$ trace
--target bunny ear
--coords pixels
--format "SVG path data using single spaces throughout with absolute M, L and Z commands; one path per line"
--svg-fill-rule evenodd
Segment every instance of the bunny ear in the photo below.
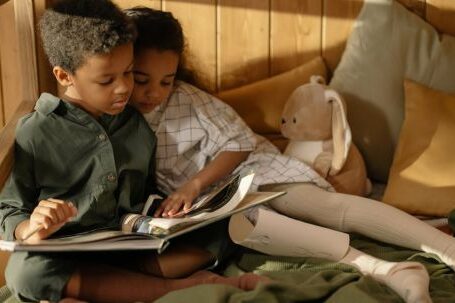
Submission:
M 325 85 L 326 83 L 324 77 L 323 77 L 319 75 L 312 75 L 310 78 L 310 83 L 313 84 L 318 84 Z
M 329 174 L 332 175 L 336 175 L 341 169 L 346 161 L 349 150 L 351 143 L 352 138 L 350 129 L 347 120 L 343 102 L 341 96 L 335 91 L 331 89 L 327 89 L 325 92 L 326 100 L 332 103 L 332 131 L 333 149 L 334 149 L 331 168 Z

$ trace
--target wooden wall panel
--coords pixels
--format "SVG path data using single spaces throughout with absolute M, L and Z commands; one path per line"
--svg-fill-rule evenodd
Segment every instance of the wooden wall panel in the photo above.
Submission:
M 19 68 L 16 69 L 20 76 L 15 79 L 16 81 L 20 79 L 22 99 L 15 98 L 15 109 L 23 99 L 33 102 L 37 101 L 39 89 L 37 66 L 37 58 L 35 33 L 34 0 L 14 0 L 14 4 L 15 24 L 17 36 L 17 46 L 20 51 L 16 54 L 19 60 Z
M 218 68 L 217 73 L 218 90 L 223 90 L 249 83 L 268 77 L 269 73 L 269 0 L 219 0 L 217 9 L 218 21 L 217 50 L 218 48 L 217 61 Z
M 426 5 L 425 1 L 427 0 L 396 0 L 405 6 L 411 11 L 423 18 L 425 18 L 425 11 Z
M 322 0 L 306 0 L 294 1 L 272 0 L 271 5 L 271 15 L 270 54 L 271 74 L 274 75 L 288 70 L 310 60 L 321 53 L 321 30 Z
M 323 24 L 322 35 L 322 52 L 323 56 L 326 61 L 331 72 L 333 72 L 339 61 L 344 50 L 348 36 L 349 36 L 352 29 L 352 26 L 360 11 L 363 5 L 363 0 L 324 0 L 324 4 L 322 20 Z
M 36 31 L 36 41 L 37 61 L 39 88 L 39 92 L 48 92 L 57 95 L 57 84 L 54 77 L 53 78 L 52 69 L 48 60 L 45 54 L 42 46 L 42 42 L 38 31 Z M 35 23 L 37 24 L 45 9 L 49 6 L 50 0 L 34 0 L 35 10 Z
M 3 89 L 2 86 L 2 79 L 1 74 L 2 76 L 1 59 L 0 62 L 0 130 L 2 129 L 5 124 L 4 109 Z M 1 48 L 0 50 L 0 59 L 1 57 Z M 1 35 L 0 37 L 0 42 L 1 40 Z
M 182 25 L 187 44 L 187 50 L 185 55 L 187 66 L 196 73 L 198 79 L 206 89 L 212 92 L 216 92 L 216 73 L 217 69 L 216 62 L 216 0 L 196 0 L 183 2 L 172 0 L 163 0 L 162 10 L 170 11 L 179 20 Z
M 161 9 L 161 0 L 113 0 L 113 2 L 123 9 L 130 8 L 137 6 L 144 6 L 157 9 Z
M 3 106 L 5 122 L 9 121 L 17 107 L 22 96 L 21 93 L 21 87 L 22 77 L 18 66 L 20 66 L 18 57 L 19 51 L 17 41 L 17 37 L 14 18 L 14 1 L 11 0 L 0 7 L 0 41 L 2 41 L 0 44 L 1 63 L 0 63 L 2 70 L 1 77 L 3 92 L 3 98 L 4 102 Z
M 455 35 L 455 0 L 427 0 L 426 15 L 427 20 L 435 26 L 439 31 L 453 35 Z

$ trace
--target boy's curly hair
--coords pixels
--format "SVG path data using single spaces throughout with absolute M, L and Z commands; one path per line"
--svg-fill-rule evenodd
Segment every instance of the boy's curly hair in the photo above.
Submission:
M 87 55 L 104 53 L 108 53 L 114 48 L 125 43 L 134 42 L 136 34 L 134 26 L 118 7 L 109 0 L 61 0 L 56 2 L 51 8 L 46 10 L 40 21 L 39 26 L 44 49 L 49 60 L 52 66 L 59 66 L 73 74 L 84 62 Z

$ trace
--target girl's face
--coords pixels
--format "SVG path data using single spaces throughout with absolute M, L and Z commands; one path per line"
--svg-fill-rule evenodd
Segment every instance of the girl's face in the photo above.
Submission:
M 135 86 L 130 100 L 131 104 L 135 107 L 142 113 L 146 113 L 151 112 L 157 106 L 167 100 L 172 90 L 179 61 L 179 55 L 175 52 L 171 50 L 160 51 L 155 49 L 145 49 L 139 51 L 136 55 L 133 69 Z

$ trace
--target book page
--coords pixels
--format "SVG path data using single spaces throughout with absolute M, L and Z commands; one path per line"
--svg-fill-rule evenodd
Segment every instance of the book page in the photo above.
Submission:
M 164 249 L 165 240 L 148 235 L 121 231 L 107 230 L 83 233 L 71 236 L 41 240 L 40 242 L 31 244 L 18 241 L 0 241 L 0 250 L 15 251 L 34 251 L 38 252 L 75 251 L 86 251 L 109 250 L 128 250 L 147 249 L 160 250 Z
M 197 212 L 196 214 L 179 218 L 154 218 L 150 220 L 151 232 L 154 234 L 166 234 L 172 231 L 172 228 L 177 229 L 189 224 L 191 224 L 220 216 L 222 214 L 228 213 L 237 207 L 240 204 L 247 194 L 252 182 L 254 176 L 253 172 L 246 175 L 241 177 L 238 183 L 233 184 L 234 188 L 230 188 L 227 190 L 234 190 L 234 192 L 229 194 L 229 200 L 222 203 L 222 205 L 215 205 L 214 209 L 209 208 L 205 208 L 203 212 Z M 205 201 L 207 206 L 211 201 Z M 234 182 L 234 179 L 230 180 Z

